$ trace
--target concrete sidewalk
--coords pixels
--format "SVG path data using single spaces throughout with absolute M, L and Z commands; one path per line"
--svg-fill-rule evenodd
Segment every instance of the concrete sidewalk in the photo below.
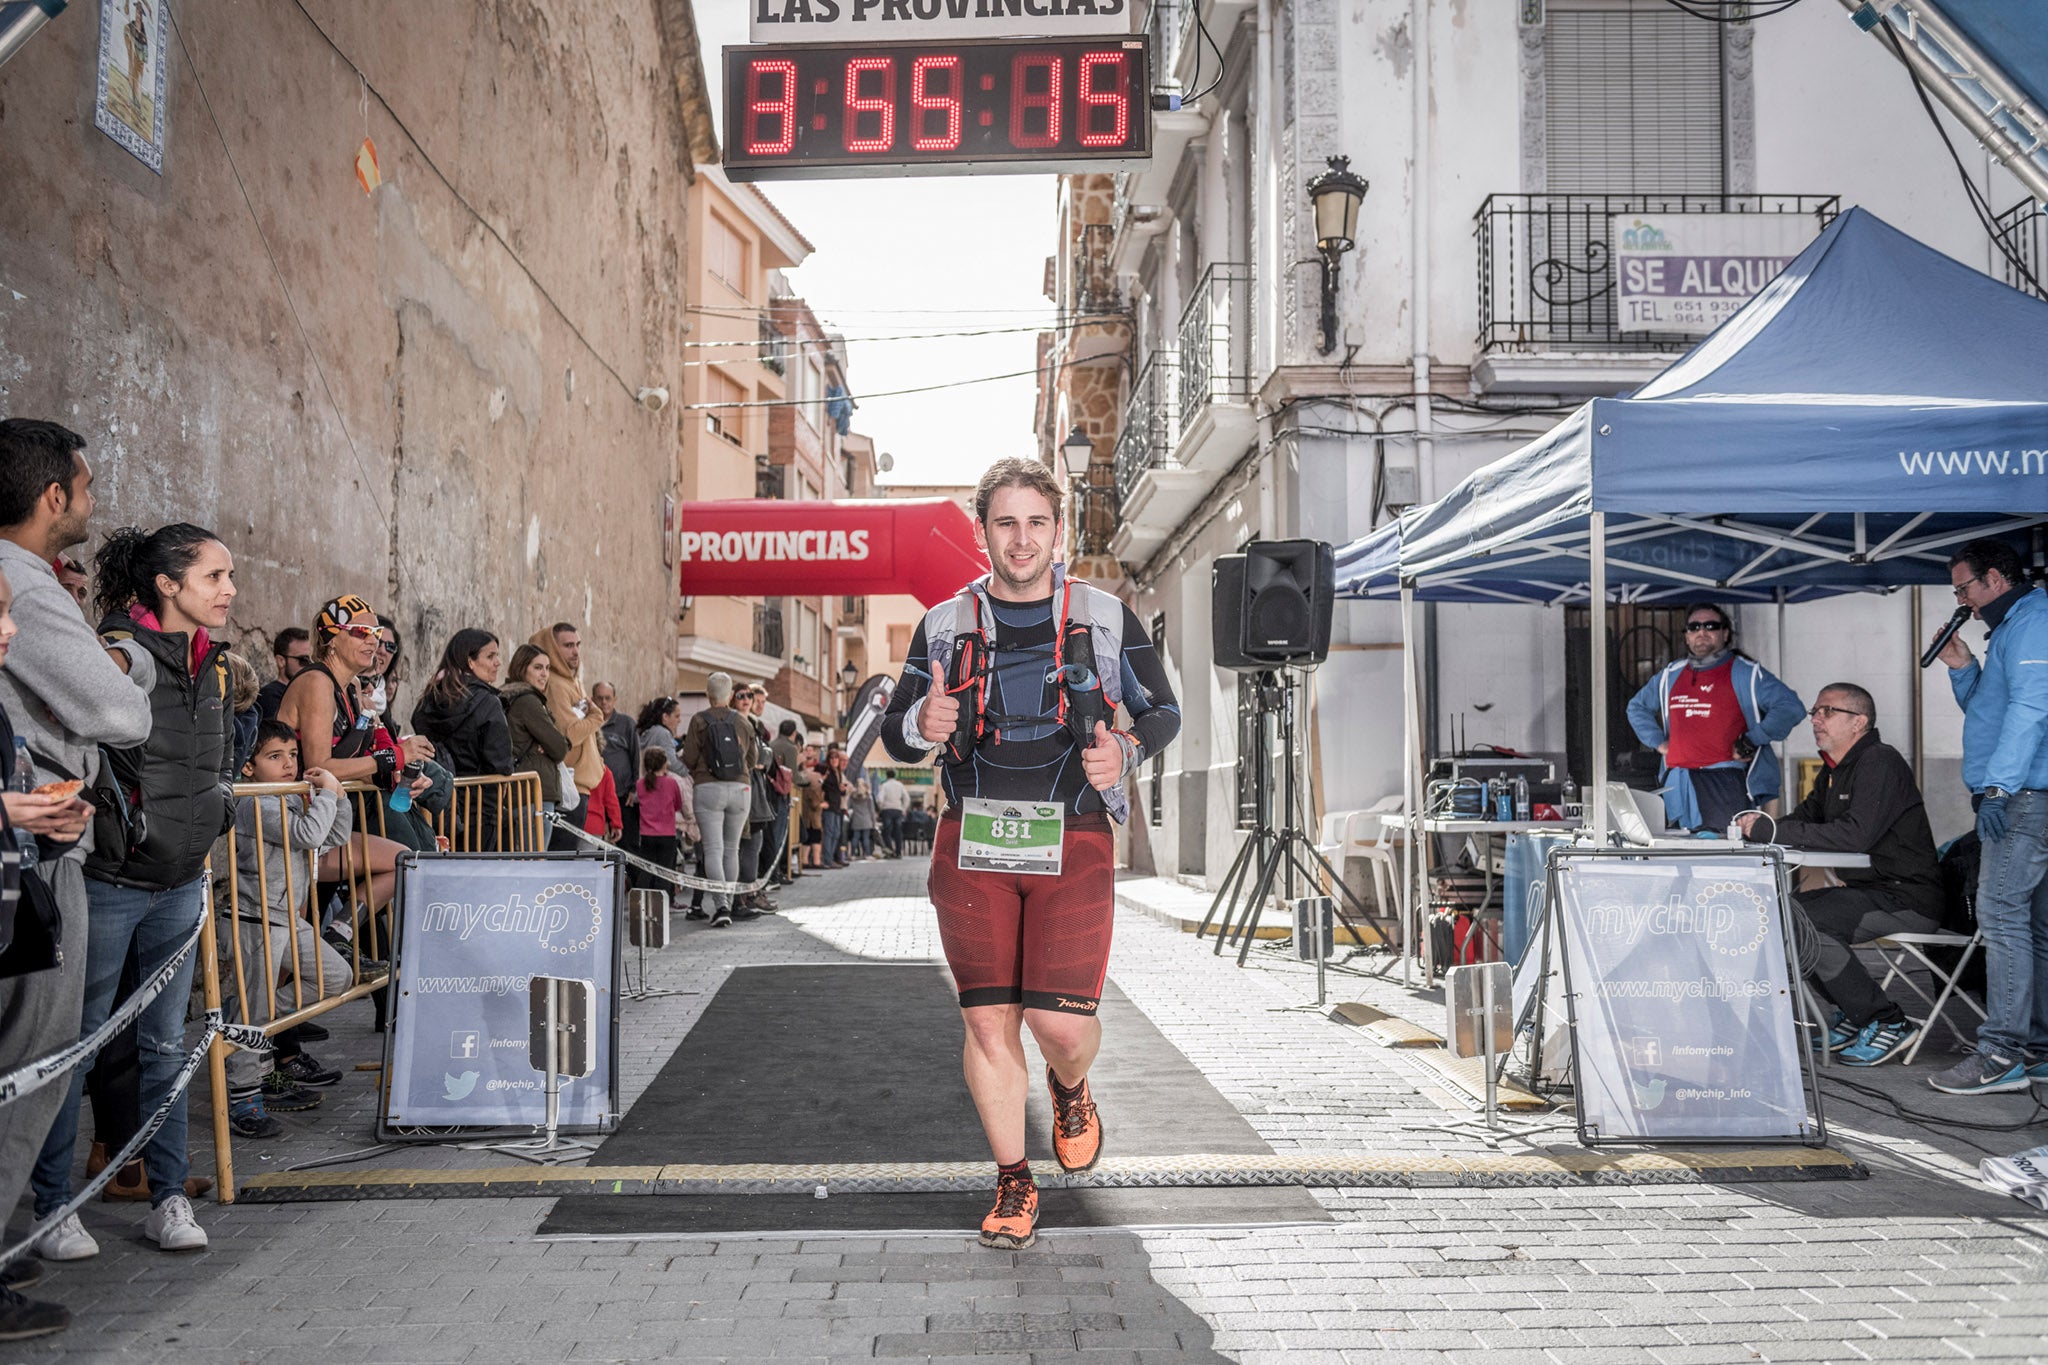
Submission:
M 84 1217 L 105 1248 L 97 1259 L 55 1267 L 34 1294 L 69 1304 L 80 1317 L 69 1333 L 0 1353 L 7 1360 L 295 1361 L 958 1359 L 1009 1361 L 1513 1361 L 1517 1362 L 2048 1359 L 2048 1217 L 1975 1186 L 1976 1157 L 2048 1141 L 2048 1128 L 1992 1134 L 1952 1126 L 2034 1113 L 2020 1098 L 1947 1099 L 1920 1079 L 1947 1059 L 1931 1044 L 1915 1068 L 1858 1072 L 1870 1095 L 1828 1083 L 1828 1119 L 1837 1143 L 1873 1168 L 1871 1181 L 1737 1186 L 1316 1191 L 1335 1224 L 1300 1227 L 1045 1231 L 1032 1251 L 997 1255 L 969 1236 L 684 1239 L 640 1242 L 535 1240 L 548 1199 L 454 1199 L 199 1208 L 214 1245 L 199 1256 L 171 1256 L 140 1240 L 140 1207 L 96 1203 Z M 1111 976 L 1278 1152 L 1484 1152 L 1475 1135 L 1443 1127 L 1471 1110 L 1418 1063 L 1315 1010 L 1313 972 L 1278 948 L 1254 947 L 1246 969 L 1147 913 L 1121 910 Z M 692 923 L 649 964 L 651 984 L 692 993 L 625 1005 L 623 1075 L 628 1104 L 649 1081 L 731 968 L 749 963 L 931 960 L 938 950 L 920 859 L 810 876 L 784 895 L 785 915 L 715 932 Z M 236 1146 L 241 1177 L 372 1147 L 372 1075 L 350 1071 L 318 1111 L 288 1116 L 285 1140 Z M 1332 970 L 1330 1000 L 1361 1000 L 1429 1023 L 1442 1004 L 1359 972 L 1363 959 Z M 342 1012 L 321 1058 L 344 1067 L 382 1058 L 365 1006 Z M 362 1160 L 363 1167 L 502 1164 L 490 1155 L 413 1146 Z M 202 1093 L 194 1098 L 194 1169 L 209 1169 Z M 1944 1121 L 1933 1125 L 1896 1116 L 1893 1103 Z

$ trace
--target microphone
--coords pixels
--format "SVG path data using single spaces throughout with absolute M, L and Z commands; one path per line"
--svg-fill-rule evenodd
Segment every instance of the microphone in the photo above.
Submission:
M 1942 650 L 1961 627 L 1972 616 L 1972 607 L 1959 606 L 1920 658 L 1919 665 L 1924 670 L 1933 664 Z

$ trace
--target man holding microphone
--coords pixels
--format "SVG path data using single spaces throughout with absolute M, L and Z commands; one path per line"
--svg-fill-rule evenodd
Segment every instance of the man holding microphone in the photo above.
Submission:
M 1980 665 L 1959 636 L 1950 636 L 1938 655 L 1949 668 L 1953 693 L 1964 711 L 1963 778 L 1972 793 L 1982 851 L 1976 906 L 1987 966 L 1987 1017 L 1978 1032 L 1975 1055 L 1929 1078 L 1934 1088 L 1952 1095 L 2023 1091 L 2034 1081 L 2048 1081 L 2048 691 L 2048 593 L 2028 585 L 2018 552 L 1999 539 L 1969 541 L 1949 560 L 1954 595 L 1991 630 L 1984 659 Z

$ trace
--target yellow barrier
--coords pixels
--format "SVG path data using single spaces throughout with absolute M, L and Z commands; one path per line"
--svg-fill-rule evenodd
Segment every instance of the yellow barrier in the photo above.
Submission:
M 308 797 L 310 785 L 241 783 L 234 786 L 236 797 L 278 798 L 273 805 L 259 799 L 252 808 L 253 874 L 243 872 L 241 821 L 217 842 L 209 867 L 216 911 L 202 928 L 199 948 L 203 996 L 207 1010 L 225 1008 L 224 973 L 234 1001 L 229 1020 L 259 1026 L 268 1037 L 389 986 L 392 875 L 374 870 L 366 835 L 385 838 L 388 827 L 383 794 L 367 783 L 343 784 L 353 822 L 349 839 L 336 848 L 331 881 L 343 892 L 349 936 L 345 977 L 331 982 L 332 963 L 323 963 L 323 952 L 336 953 L 319 932 L 319 849 L 294 848 L 286 797 Z M 443 848 L 453 852 L 536 852 L 546 843 L 538 775 L 522 774 L 457 778 L 450 806 L 439 814 L 419 810 Z M 216 1038 L 209 1055 L 218 1200 L 231 1204 L 234 1190 L 226 1062 L 234 1047 Z M 265 845 L 282 855 L 282 885 L 273 885 Z M 224 916 L 234 929 L 222 947 L 216 923 Z

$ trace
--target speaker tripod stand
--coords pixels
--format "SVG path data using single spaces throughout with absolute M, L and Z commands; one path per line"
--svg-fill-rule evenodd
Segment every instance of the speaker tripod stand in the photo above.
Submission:
M 1346 885 L 1338 871 L 1299 827 L 1296 793 L 1296 677 L 1290 669 L 1259 671 L 1254 678 L 1259 753 L 1240 757 L 1253 763 L 1255 827 L 1230 867 L 1196 935 L 1198 939 L 1216 924 L 1215 954 L 1220 955 L 1227 942 L 1238 947 L 1237 965 L 1245 964 L 1262 909 L 1278 883 L 1286 899 L 1294 898 L 1298 875 L 1313 889 L 1324 874 L 1336 890 L 1335 915 L 1358 943 L 1358 920 L 1373 918 L 1369 909 Z M 1272 783 L 1267 760 L 1269 724 L 1277 717 L 1279 725 L 1281 780 L 1279 825 L 1274 824 Z M 1322 926 L 1314 925 L 1319 1002 L 1323 994 Z M 1358 919 L 1346 907 L 1345 902 L 1356 908 Z

